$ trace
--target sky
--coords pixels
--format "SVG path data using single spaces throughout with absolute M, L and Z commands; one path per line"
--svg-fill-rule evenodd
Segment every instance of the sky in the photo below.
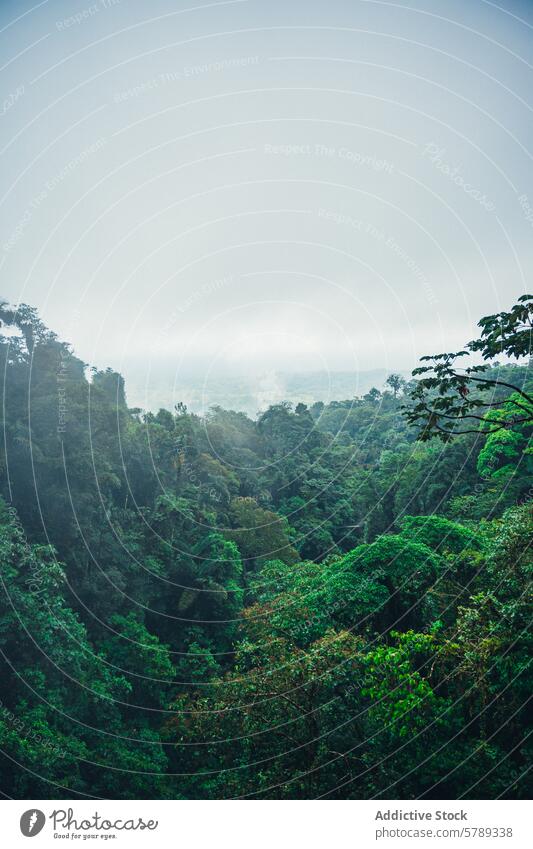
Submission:
M 532 120 L 533 114 L 533 2 L 334 0 L 324 2 L 241 0 L 226 2 L 111 0 L 25 3 L 0 1 L 1 156 L 0 239 L 1 295 L 12 303 L 27 302 L 90 365 L 115 368 L 125 374 L 130 400 L 141 406 L 162 373 L 176 386 L 182 376 L 202 382 L 241 373 L 249 380 L 279 371 L 411 370 L 423 354 L 458 348 L 474 336 L 480 316 L 509 307 L 531 287 L 533 216 Z

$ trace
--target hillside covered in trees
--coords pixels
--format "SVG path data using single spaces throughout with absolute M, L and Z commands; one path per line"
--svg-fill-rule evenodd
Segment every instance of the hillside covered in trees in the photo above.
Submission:
M 386 390 L 339 402 L 271 406 L 255 419 L 215 406 L 204 417 L 189 413 L 184 405 L 155 414 L 129 408 L 123 379 L 115 371 L 90 369 L 25 306 L 15 310 L 1 306 L 2 416 L 0 529 L 1 791 L 14 798 L 525 798 L 531 792 L 527 711 L 531 690 L 531 549 L 532 530 L 531 375 L 511 324 L 501 358 L 478 345 L 489 366 L 455 373 L 452 355 L 442 355 L 409 383 L 392 374 Z M 503 342 L 497 326 L 482 325 L 482 339 Z

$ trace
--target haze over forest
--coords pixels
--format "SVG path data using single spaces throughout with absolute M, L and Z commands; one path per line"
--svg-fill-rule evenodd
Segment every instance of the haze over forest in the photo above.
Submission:
M 478 316 L 502 309 L 525 291 L 533 256 L 533 171 L 529 152 L 532 6 L 527 2 L 510 2 L 504 10 L 485 2 L 377 3 L 306 3 L 304 21 L 297 4 L 252 0 L 216 3 L 193 12 L 160 1 L 147 13 L 143 3 L 102 2 L 90 13 L 64 0 L 41 4 L 23 16 L 20 4 L 7 0 L 0 7 L 0 28 L 9 60 L 1 73 L 5 94 L 3 164 L 9 179 L 0 204 L 2 293 L 10 303 L 28 303 L 88 364 L 124 373 L 133 403 L 152 407 L 166 402 L 175 382 L 197 375 L 198 389 L 215 374 L 265 376 L 288 372 L 407 372 L 427 350 L 457 348 L 475 335 Z M 141 404 L 147 379 L 150 405 Z

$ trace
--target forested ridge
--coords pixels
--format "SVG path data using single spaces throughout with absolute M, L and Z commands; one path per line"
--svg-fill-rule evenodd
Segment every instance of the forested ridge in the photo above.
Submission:
M 532 533 L 531 370 L 477 346 L 489 364 L 457 373 L 451 353 L 436 360 L 437 378 L 421 369 L 410 384 L 392 374 L 385 390 L 327 404 L 276 404 L 252 418 L 216 407 L 199 417 L 181 405 L 154 413 L 129 408 L 123 378 L 114 371 L 91 369 L 26 306 L 15 311 L 3 304 L 0 317 L 7 329 L 0 338 L 3 410 L 0 521 L 0 649 L 1 653 L 0 790 L 14 798 L 527 798 L 531 791 L 528 699 L 531 695 L 531 543 Z M 502 318 L 498 325 L 482 324 L 482 338 L 502 341 Z M 521 358 L 531 351 L 518 345 L 503 352 Z

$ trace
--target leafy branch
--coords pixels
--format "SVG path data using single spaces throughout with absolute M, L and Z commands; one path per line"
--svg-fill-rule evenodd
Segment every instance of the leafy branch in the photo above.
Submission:
M 533 396 L 524 388 L 494 375 L 495 369 L 488 364 L 459 367 L 458 361 L 474 352 L 480 352 L 484 360 L 490 360 L 502 354 L 517 358 L 531 356 L 531 345 L 533 330 L 533 295 L 523 295 L 511 310 L 482 318 L 477 325 L 481 328 L 480 337 L 467 344 L 464 350 L 421 357 L 421 362 L 430 363 L 413 369 L 413 377 L 419 378 L 409 397 L 412 404 L 403 406 L 404 414 L 409 423 L 420 428 L 418 439 L 425 442 L 435 436 L 445 442 L 458 435 L 476 433 L 491 433 L 533 423 Z M 509 389 L 513 394 L 502 401 L 484 401 L 479 394 L 499 388 Z M 504 417 L 492 418 L 490 410 L 503 404 L 513 413 Z M 477 427 L 462 427 L 474 422 L 481 422 Z M 490 412 L 479 414 L 488 407 Z

